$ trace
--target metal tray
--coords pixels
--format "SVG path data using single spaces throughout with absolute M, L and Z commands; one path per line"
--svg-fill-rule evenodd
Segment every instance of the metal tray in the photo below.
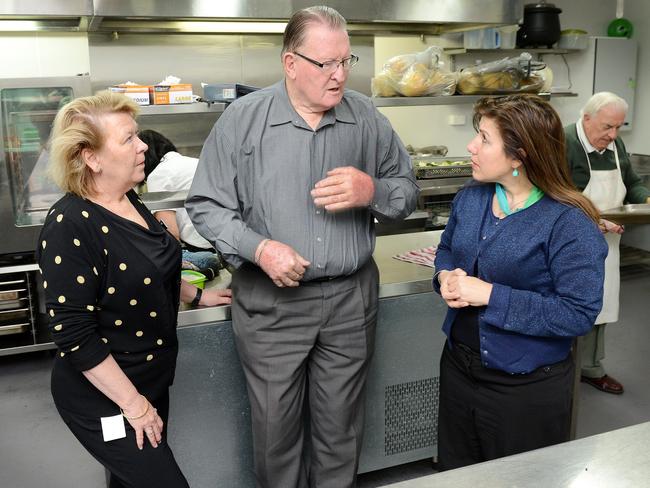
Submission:
M 650 204 L 627 204 L 622 206 L 606 210 L 600 213 L 602 218 L 620 224 L 650 224 Z
M 23 307 L 23 303 L 28 299 L 25 298 L 19 298 L 15 300 L 4 300 L 0 301 L 0 311 L 19 309 L 19 308 Z
M 2 290 L 0 290 L 0 301 L 7 300 L 17 300 L 19 297 L 19 293 L 27 290 L 23 288 L 22 289 Z
M 27 331 L 30 327 L 30 323 L 17 323 L 19 324 L 0 325 L 0 336 L 16 334 L 22 333 Z
M 15 285 L 23 285 L 23 287 L 25 283 L 25 279 L 13 280 L 10 279 L 9 281 L 0 281 L 0 287 L 12 285 L 15 289 Z
M 29 308 L 19 308 L 21 309 L 0 310 L 0 325 L 5 325 L 9 322 L 14 321 L 17 319 L 29 319 Z
M 464 157 L 432 157 L 412 156 L 412 163 L 414 170 L 417 179 L 429 179 L 458 176 L 472 176 L 471 161 Z M 436 165 L 436 163 L 442 163 L 444 162 L 454 162 L 455 164 Z M 418 166 L 418 163 L 427 163 L 432 165 L 422 167 Z

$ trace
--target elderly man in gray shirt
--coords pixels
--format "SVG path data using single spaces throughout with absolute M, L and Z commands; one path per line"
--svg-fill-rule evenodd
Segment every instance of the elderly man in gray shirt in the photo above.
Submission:
M 258 487 L 272 488 L 315 487 L 354 487 L 362 438 L 365 382 L 373 350 L 378 300 L 378 270 L 372 258 L 375 240 L 373 217 L 383 220 L 403 219 L 414 210 L 418 192 L 408 155 L 386 118 L 377 112 L 367 97 L 344 88 L 351 67 L 359 60 L 351 51 L 344 18 L 330 7 L 312 7 L 295 12 L 285 30 L 282 57 L 285 80 L 237 100 L 223 113 L 206 141 L 186 205 L 196 228 L 234 265 L 232 318 L 237 346 L 247 380 L 252 419 L 255 469 Z M 303 416 L 304 404 L 309 406 L 309 416 Z M 308 420 L 310 439 L 304 439 Z M 309 446 L 307 457 L 302 448 Z

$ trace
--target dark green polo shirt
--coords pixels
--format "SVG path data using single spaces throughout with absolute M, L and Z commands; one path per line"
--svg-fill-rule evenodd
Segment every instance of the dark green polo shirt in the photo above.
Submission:
M 590 176 L 589 166 L 585 152 L 577 134 L 576 123 L 565 127 L 567 157 L 572 178 L 575 185 L 581 192 L 587 186 Z M 646 203 L 646 199 L 650 196 L 650 190 L 643 183 L 640 178 L 633 170 L 624 143 L 620 137 L 615 140 L 623 181 L 627 191 L 624 203 Z M 616 162 L 614 152 L 608 149 L 601 154 L 595 151 L 589 154 L 589 160 L 593 171 L 616 169 Z

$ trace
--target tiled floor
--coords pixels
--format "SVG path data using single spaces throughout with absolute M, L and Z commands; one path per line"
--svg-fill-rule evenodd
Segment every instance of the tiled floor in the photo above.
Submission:
M 0 488 L 68 488 L 72 486 L 86 488 L 101 488 L 105 486 L 103 469 L 80 446 L 63 424 L 53 406 L 49 391 L 49 374 L 51 358 L 49 353 L 32 353 L 24 356 L 0 357 Z M 630 253 L 623 253 L 622 265 L 621 314 L 619 323 L 610 327 L 606 338 L 607 372 L 625 384 L 626 392 L 620 396 L 602 393 L 585 384 L 580 384 L 580 404 L 577 429 L 579 438 L 650 420 L 650 385 L 648 381 L 650 370 L 650 328 L 647 324 L 650 311 L 650 253 Z M 359 488 L 372 488 L 433 473 L 432 462 L 426 460 L 362 475 L 359 480 Z

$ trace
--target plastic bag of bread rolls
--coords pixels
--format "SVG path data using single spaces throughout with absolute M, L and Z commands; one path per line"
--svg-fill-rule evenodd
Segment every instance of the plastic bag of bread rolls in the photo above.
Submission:
M 442 48 L 433 46 L 420 53 L 399 55 L 388 60 L 384 65 L 381 72 L 376 75 L 371 81 L 371 87 L 372 95 L 376 97 L 406 96 L 410 97 L 423 96 L 452 95 L 456 88 L 456 75 L 445 68 L 444 64 L 441 60 L 442 56 Z
M 460 70 L 458 75 L 457 92 L 461 94 L 499 94 L 525 92 L 538 93 L 552 84 L 552 74 L 544 63 L 532 60 L 532 56 L 528 53 L 522 53 L 520 56 L 502 59 L 491 63 L 481 64 Z

